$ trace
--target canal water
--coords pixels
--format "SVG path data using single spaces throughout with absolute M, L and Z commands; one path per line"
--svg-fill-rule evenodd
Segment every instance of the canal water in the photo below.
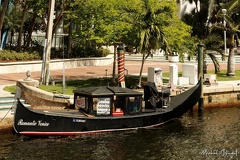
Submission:
M 204 114 L 200 115 L 195 111 L 187 113 L 179 119 L 153 129 L 141 129 L 128 132 L 122 132 L 106 133 L 91 135 L 83 135 L 75 137 L 59 138 L 53 138 L 44 139 L 38 138 L 34 139 L 26 138 L 10 134 L 5 134 L 0 136 L 0 160 L 59 160 L 63 159 L 70 160 L 74 159 L 81 160 L 186 160 L 184 159 L 191 160 L 226 159 L 231 159 L 235 160 L 240 159 L 240 107 L 234 107 L 230 108 L 225 108 L 205 109 Z

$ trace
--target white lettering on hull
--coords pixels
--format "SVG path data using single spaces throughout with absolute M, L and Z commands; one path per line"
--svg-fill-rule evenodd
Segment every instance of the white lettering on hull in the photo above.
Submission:
M 78 119 L 73 119 L 73 122 L 84 123 L 86 122 L 86 120 Z
M 34 120 L 31 122 L 26 122 L 22 119 L 20 119 L 17 124 L 19 126 L 41 126 L 45 127 L 49 126 L 49 123 L 45 122 L 43 122 L 40 120 L 38 121 Z

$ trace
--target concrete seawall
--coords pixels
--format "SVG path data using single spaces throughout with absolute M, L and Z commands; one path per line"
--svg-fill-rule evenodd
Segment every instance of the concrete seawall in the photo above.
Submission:
M 237 81 L 231 82 L 219 82 L 219 84 L 218 85 L 208 86 L 204 86 L 203 90 L 204 92 L 204 106 L 205 108 L 214 107 L 226 107 L 239 106 L 240 104 L 240 86 L 239 86 Z
M 78 58 L 68 59 L 64 59 L 64 61 L 60 59 L 56 60 L 51 60 L 50 62 L 50 66 L 51 70 L 56 70 L 62 68 L 63 68 L 63 62 L 66 69 L 71 68 L 85 66 L 97 66 L 108 65 L 113 63 L 113 56 L 112 54 L 106 57 L 102 57 L 82 58 Z M 42 61 L 30 61 L 26 62 L 16 62 L 0 63 L 0 66 L 1 74 L 17 73 L 21 72 L 25 72 L 29 70 L 32 72 L 39 71 L 41 71 L 42 67 Z

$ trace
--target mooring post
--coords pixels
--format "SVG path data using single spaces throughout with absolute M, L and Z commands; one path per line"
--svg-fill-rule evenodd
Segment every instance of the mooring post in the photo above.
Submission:
M 124 54 L 124 48 L 121 46 L 120 45 L 117 49 L 118 59 L 118 82 L 119 82 L 121 87 L 124 88 L 125 88 L 125 77 L 124 73 L 125 69 L 124 62 L 125 64 L 124 59 L 125 59 Z
M 201 93 L 198 105 L 198 111 L 201 112 L 204 110 L 204 106 L 203 91 L 203 44 L 201 43 L 199 44 L 198 45 L 198 79 L 200 80 L 201 86 Z

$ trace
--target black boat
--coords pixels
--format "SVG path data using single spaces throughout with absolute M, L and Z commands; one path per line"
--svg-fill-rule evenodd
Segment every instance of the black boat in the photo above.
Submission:
M 126 130 L 130 130 L 142 128 L 154 127 L 180 117 L 194 106 L 199 100 L 201 92 L 201 85 L 200 81 L 196 85 L 180 94 L 174 96 L 170 96 L 169 89 L 161 92 L 157 92 L 155 85 L 152 83 L 148 83 L 144 88 L 144 100 L 143 97 L 143 93 L 128 88 L 112 87 L 96 87 L 80 89 L 74 91 L 74 109 L 67 109 L 55 111 L 56 110 L 36 110 L 26 106 L 21 100 L 18 100 L 17 106 L 15 111 L 13 127 L 16 133 L 29 136 L 63 136 L 93 133 Z

